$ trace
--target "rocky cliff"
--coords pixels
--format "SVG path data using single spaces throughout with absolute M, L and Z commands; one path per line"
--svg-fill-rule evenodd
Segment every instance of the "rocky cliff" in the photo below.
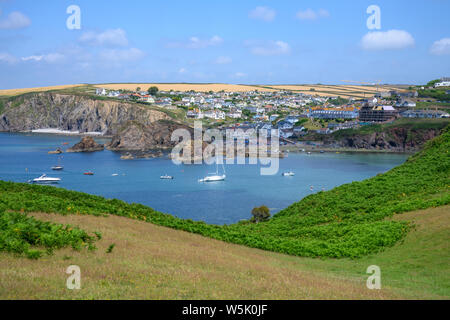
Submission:
M 16 132 L 50 128 L 54 128 L 64 130 L 84 132 L 101 132 L 107 135 L 114 135 L 121 126 L 128 121 L 133 120 L 145 125 L 149 125 L 156 121 L 170 118 L 166 113 L 135 104 L 120 101 L 108 100 L 98 100 L 86 96 L 70 95 L 55 93 L 35 93 L 20 96 L 5 103 L 0 115 L 0 131 Z
M 146 125 L 138 121 L 128 121 L 119 128 L 117 134 L 113 136 L 111 142 L 107 146 L 108 149 L 116 151 L 132 151 L 158 149 L 172 148 L 179 143 L 177 142 L 171 141 L 171 134 L 177 129 L 186 129 L 193 137 L 193 129 L 185 125 L 177 123 L 173 121 L 163 120 L 159 120 L 150 124 Z
M 351 131 L 347 134 L 344 130 L 330 135 L 319 137 L 322 142 L 324 147 L 337 148 L 350 148 L 372 150 L 385 150 L 397 152 L 413 152 L 419 150 L 428 141 L 440 135 L 444 126 L 441 128 L 437 127 L 427 128 L 415 128 L 399 126 L 397 127 L 391 127 L 382 129 L 384 130 L 365 133 L 356 131 L 356 132 Z

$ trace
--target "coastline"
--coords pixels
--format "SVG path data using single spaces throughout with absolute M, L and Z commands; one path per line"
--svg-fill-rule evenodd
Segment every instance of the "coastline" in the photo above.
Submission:
M 322 151 L 326 153 L 381 153 L 402 154 L 407 154 L 411 155 L 421 150 L 402 151 L 387 149 L 378 150 L 376 149 L 367 149 L 345 148 L 334 148 L 315 146 L 295 145 L 297 146 L 280 146 L 280 151 L 292 153 L 301 153 L 305 150 L 304 152 L 310 152 L 319 153 Z

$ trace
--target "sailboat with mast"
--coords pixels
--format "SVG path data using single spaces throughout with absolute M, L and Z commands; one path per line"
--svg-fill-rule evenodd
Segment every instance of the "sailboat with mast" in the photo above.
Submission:
M 51 167 L 52 170 L 59 171 L 63 170 L 65 168 L 60 164 L 61 158 L 62 157 L 58 157 L 58 164 L 54 166 Z
M 224 181 L 226 178 L 225 168 L 222 160 L 222 166 L 223 174 L 221 175 L 219 175 L 218 159 L 216 157 L 216 171 L 215 173 L 211 173 L 207 176 L 202 179 L 199 179 L 199 182 L 213 182 Z

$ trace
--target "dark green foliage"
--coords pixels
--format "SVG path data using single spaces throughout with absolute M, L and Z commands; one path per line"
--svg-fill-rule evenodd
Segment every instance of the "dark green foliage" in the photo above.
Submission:
M 425 97 L 432 98 L 436 99 L 440 101 L 450 101 L 450 95 L 445 93 L 448 91 L 448 87 L 447 89 L 432 89 L 418 90 L 419 97 Z
M 270 211 L 268 207 L 266 206 L 262 206 L 260 207 L 255 207 L 251 212 L 253 217 L 251 218 L 251 222 L 257 222 L 255 223 L 262 222 L 269 220 L 270 216 Z
M 106 253 L 112 253 L 113 250 L 115 246 L 114 242 L 113 244 L 109 245 L 109 246 L 106 251 Z
M 76 250 L 86 247 L 91 250 L 95 249 L 94 242 L 94 238 L 88 235 L 85 231 L 69 226 L 40 221 L 32 217 L 28 217 L 26 214 L 14 212 L 7 212 L 3 209 L 0 209 L 0 251 L 5 251 L 19 254 L 23 254 L 29 258 L 36 259 L 42 256 L 45 248 L 46 253 L 52 254 L 53 250 L 69 246 Z
M 16 211 L 23 209 L 28 212 L 51 212 L 63 214 L 88 214 L 99 215 L 112 214 L 150 222 L 159 225 L 199 234 L 220 240 L 266 250 L 301 256 L 320 257 L 348 257 L 355 258 L 378 252 L 395 244 L 407 234 L 409 226 L 405 223 L 385 219 L 395 214 L 449 204 L 450 200 L 449 188 L 450 184 L 450 131 L 447 126 L 440 137 L 428 142 L 424 150 L 409 158 L 404 164 L 385 173 L 364 181 L 343 185 L 332 190 L 311 195 L 281 211 L 266 222 L 256 223 L 239 223 L 231 225 L 220 226 L 180 219 L 168 214 L 164 214 L 139 204 L 131 204 L 118 200 L 110 200 L 100 197 L 48 186 L 41 186 L 0 181 L 0 207 Z
M 159 90 L 158 87 L 154 86 L 153 86 L 148 89 L 148 93 L 151 95 L 155 95 L 157 94 Z

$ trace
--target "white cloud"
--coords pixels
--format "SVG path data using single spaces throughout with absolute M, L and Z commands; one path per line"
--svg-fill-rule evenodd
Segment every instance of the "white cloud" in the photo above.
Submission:
M 270 22 L 274 20 L 276 15 L 276 11 L 268 7 L 260 6 L 259 6 L 249 12 L 249 18 L 253 19 L 260 20 L 267 22 Z
M 377 31 L 369 32 L 362 38 L 361 45 L 364 50 L 396 50 L 414 46 L 415 41 L 411 34 L 406 31 L 402 30 L 390 30 L 385 32 L 381 31 Z
M 183 74 L 187 72 L 188 71 L 184 68 L 180 68 L 178 72 L 178 73 Z
M 219 56 L 215 61 L 216 64 L 228 64 L 232 62 L 232 59 L 230 57 L 226 56 Z
M 80 42 L 83 43 L 94 46 L 112 46 L 123 47 L 128 45 L 128 41 L 126 33 L 123 29 L 117 28 L 119 29 L 110 29 L 103 32 L 98 33 L 91 31 L 83 33 L 79 39 Z
M 197 49 L 206 48 L 211 46 L 215 46 L 219 45 L 223 43 L 223 39 L 216 35 L 214 36 L 206 39 L 202 39 L 198 37 L 194 36 L 190 38 L 189 39 L 188 41 L 178 42 L 172 42 L 167 44 L 167 47 L 172 48 L 180 48 Z
M 25 62 L 30 61 L 38 62 L 43 61 L 49 63 L 55 63 L 61 61 L 65 58 L 65 56 L 59 53 L 52 53 L 48 54 L 40 55 L 35 55 L 24 57 L 21 58 L 21 60 Z
M 4 62 L 9 64 L 13 64 L 17 62 L 18 60 L 17 58 L 10 54 L 6 53 L 1 53 L 0 51 L 0 62 Z
M 444 38 L 440 40 L 434 42 L 430 50 L 430 53 L 436 55 L 450 55 L 450 38 Z
M 16 11 L 15 12 L 11 12 L 5 19 L 1 19 L 0 22 L 0 29 L 17 29 L 24 28 L 30 25 L 31 24 L 31 20 L 26 16 L 20 12 Z
M 242 78 L 247 76 L 247 74 L 242 72 L 236 72 L 233 76 L 237 78 Z
M 100 59 L 104 62 L 119 63 L 139 60 L 140 59 L 144 57 L 144 52 L 139 49 L 135 48 L 130 48 L 128 49 L 106 49 L 100 52 L 99 55 Z
M 296 17 L 301 20 L 316 20 L 320 18 L 326 18 L 330 16 L 329 12 L 327 10 L 323 9 L 319 9 L 317 12 L 311 9 L 305 9 L 307 10 L 297 12 Z
M 268 56 L 288 54 L 290 53 L 291 49 L 288 43 L 279 40 L 277 41 L 272 41 L 261 43 L 257 43 L 247 42 L 247 46 L 251 47 L 251 52 L 255 55 Z

